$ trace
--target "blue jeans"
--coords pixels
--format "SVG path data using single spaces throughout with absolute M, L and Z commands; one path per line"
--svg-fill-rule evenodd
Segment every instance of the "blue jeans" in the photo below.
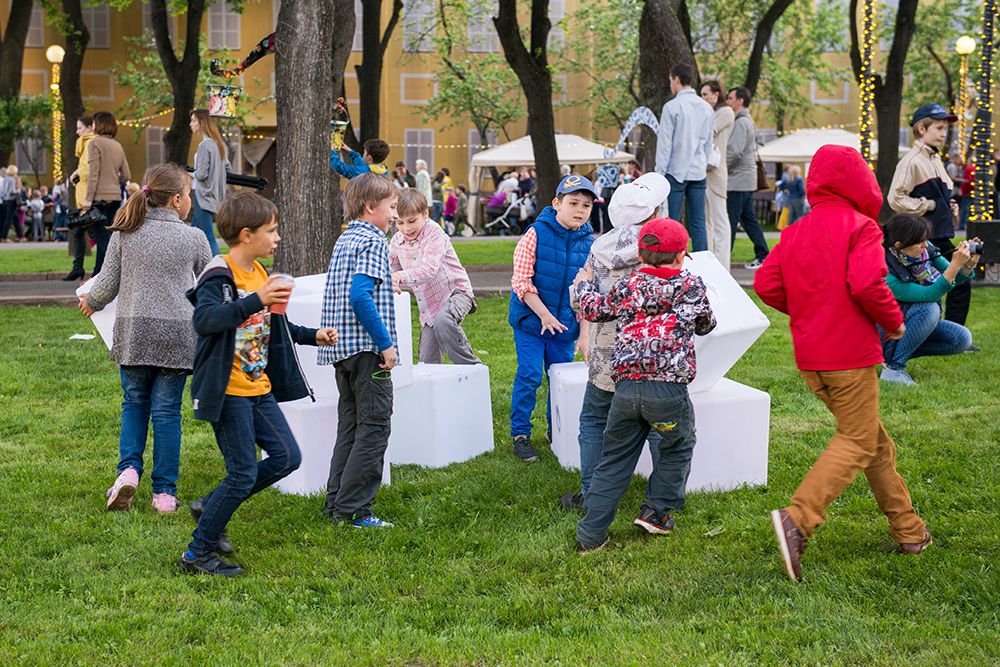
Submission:
M 226 395 L 218 421 L 211 423 L 222 455 L 227 475 L 206 498 L 203 513 L 193 534 L 189 549 L 199 557 L 217 550 L 219 536 L 240 504 L 249 497 L 268 487 L 297 469 L 301 462 L 301 455 L 297 444 L 273 395 L 269 393 L 261 396 L 249 397 Z M 268 453 L 268 457 L 258 462 L 256 445 Z
M 935 356 L 957 354 L 967 350 L 972 343 L 972 336 L 970 331 L 962 325 L 941 319 L 941 306 L 937 303 L 910 303 L 904 314 L 904 323 L 907 329 L 899 341 L 884 341 L 883 346 L 883 353 L 888 367 L 895 370 L 904 370 L 909 359 L 922 356 Z
M 154 493 L 168 493 L 176 496 L 176 485 L 179 469 L 181 438 L 181 401 L 188 371 L 147 366 L 121 366 L 120 371 L 123 394 L 121 428 L 119 445 L 120 459 L 117 468 L 119 474 L 129 467 L 134 468 L 141 476 L 150 418 L 152 418 L 154 443 L 153 456 L 152 488 Z
M 210 212 L 203 209 L 199 206 L 197 198 L 193 189 L 191 192 L 192 205 L 192 225 L 205 233 L 213 256 L 218 255 L 219 251 L 213 227 L 214 215 Z
M 588 381 L 586 386 L 580 418 L 579 435 L 581 482 L 581 493 L 586 496 L 594 472 L 600 460 L 604 446 L 604 435 L 612 402 L 614 397 L 614 392 L 603 390 Z M 652 430 L 649 437 L 652 462 L 655 469 L 659 458 L 659 435 Z
M 969 220 L 971 209 L 971 203 L 972 197 L 970 195 L 961 197 L 960 206 L 960 220 L 959 229 L 964 231 Z
M 708 250 L 705 204 L 707 184 L 705 179 L 694 181 L 679 181 L 667 173 L 666 177 L 671 187 L 668 197 L 669 218 L 680 221 L 681 205 L 686 198 L 685 218 L 691 238 L 693 252 Z
M 695 444 L 694 410 L 688 395 L 687 385 L 655 381 L 625 381 L 618 382 L 611 407 L 604 439 L 604 450 L 584 500 L 587 515 L 578 523 L 577 540 L 585 547 L 595 547 L 604 540 L 617 512 L 618 504 L 629 486 L 644 443 L 652 428 L 660 435 L 659 457 L 650 476 L 642 506 L 660 513 L 684 509 L 685 491 Z
M 788 204 L 789 212 L 788 225 L 792 224 L 805 215 L 805 200 L 801 198 L 789 199 L 787 203 Z
M 443 202 L 436 200 L 434 200 L 431 205 L 431 211 L 430 218 L 436 222 L 440 222 L 442 216 L 443 210 Z
M 536 404 L 536 394 L 551 364 L 569 362 L 573 360 L 575 341 L 559 341 L 514 329 L 514 338 L 517 362 L 517 368 L 511 397 L 511 436 L 526 435 L 531 436 L 531 416 Z M 551 400 L 547 406 L 547 424 L 551 424 Z
M 756 259 L 763 261 L 767 257 L 769 250 L 762 229 L 755 214 L 753 202 L 753 192 L 727 191 L 727 207 L 731 228 L 731 241 L 735 247 L 737 225 L 742 224 L 743 229 L 752 242 Z

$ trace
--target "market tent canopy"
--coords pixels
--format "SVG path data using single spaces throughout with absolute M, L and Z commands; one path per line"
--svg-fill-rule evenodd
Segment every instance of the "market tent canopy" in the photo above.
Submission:
M 491 167 L 510 167 L 533 166 L 535 161 L 531 136 L 526 136 L 501 145 L 475 154 L 470 163 L 469 181 L 471 189 L 468 213 L 470 224 L 475 228 L 478 215 L 479 187 L 484 169 Z M 605 156 L 606 146 L 587 140 L 577 135 L 556 134 L 555 138 L 559 163 L 575 166 L 582 165 L 594 165 L 614 163 L 627 163 L 635 159 L 634 154 L 618 151 L 609 157 Z
M 792 132 L 767 143 L 760 147 L 758 151 L 760 159 L 764 162 L 810 163 L 820 147 L 830 144 L 848 146 L 859 149 L 860 143 L 859 135 L 840 129 L 805 129 Z M 873 140 L 871 150 L 873 156 L 877 154 L 878 148 L 878 142 Z

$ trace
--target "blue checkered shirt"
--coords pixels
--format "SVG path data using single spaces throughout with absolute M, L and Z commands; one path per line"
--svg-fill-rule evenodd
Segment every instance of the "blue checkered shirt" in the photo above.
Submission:
M 339 335 L 338 344 L 328 347 L 320 347 L 318 351 L 318 364 L 330 365 L 364 351 L 380 352 L 375 342 L 357 319 L 350 303 L 350 289 L 354 275 L 361 274 L 375 278 L 377 282 L 373 298 L 376 307 L 395 345 L 397 341 L 394 311 L 394 298 L 390 270 L 387 235 L 368 222 L 354 219 L 340 236 L 335 244 L 328 270 L 321 317 L 321 327 L 334 327 Z

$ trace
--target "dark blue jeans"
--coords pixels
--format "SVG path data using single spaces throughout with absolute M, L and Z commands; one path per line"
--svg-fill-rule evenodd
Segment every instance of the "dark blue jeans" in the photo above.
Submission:
M 670 185 L 670 192 L 668 196 L 668 206 L 670 218 L 680 221 L 681 204 L 686 200 L 685 217 L 691 240 L 693 252 L 708 250 L 705 205 L 707 183 L 706 179 L 694 181 L 679 181 L 668 174 L 666 177 Z
M 537 400 L 537 392 L 551 364 L 569 362 L 573 360 L 575 341 L 557 341 L 550 337 L 535 335 L 514 329 L 514 338 L 517 366 L 511 398 L 511 436 L 525 435 L 530 436 L 532 428 L 531 419 Z M 551 400 L 547 407 L 547 425 L 551 425 Z
M 695 443 L 694 411 L 688 395 L 687 385 L 654 381 L 626 381 L 617 382 L 605 433 L 603 454 L 591 480 L 589 490 L 584 499 L 587 515 L 578 523 L 577 540 L 585 547 L 595 547 L 604 540 L 617 512 L 619 502 L 629 486 L 644 443 L 652 428 L 660 437 L 660 456 L 649 478 L 642 509 L 650 508 L 660 513 L 684 509 L 685 490 Z
M 133 468 L 141 475 L 143 471 L 143 459 L 150 419 L 152 418 L 154 443 L 153 454 L 152 488 L 154 493 L 168 493 L 176 496 L 176 484 L 178 476 L 181 441 L 181 404 L 187 371 L 146 366 L 122 366 L 120 370 L 123 393 L 121 430 L 119 443 L 120 459 L 117 468 L 119 474 L 129 467 Z
M 737 225 L 742 224 L 743 229 L 752 242 L 756 259 L 763 261 L 770 252 L 762 230 L 755 213 L 753 202 L 753 192 L 727 191 L 727 207 L 731 228 L 731 241 L 735 247 Z
M 966 350 L 972 343 L 972 334 L 965 326 L 941 319 L 941 309 L 939 303 L 910 303 L 904 314 L 905 332 L 902 338 L 897 341 L 883 341 L 883 352 L 887 366 L 895 370 L 904 370 L 908 360 L 916 357 L 958 354 Z
M 210 212 L 203 209 L 199 206 L 197 198 L 194 191 L 191 191 L 192 207 L 192 226 L 199 229 L 205 233 L 210 246 L 211 252 L 213 256 L 220 254 L 213 227 L 214 215 Z
M 614 392 L 603 390 L 588 381 L 586 387 L 580 417 L 579 434 L 581 485 L 581 493 L 586 496 L 595 469 L 600 461 L 604 445 L 604 435 L 612 402 L 614 397 Z M 653 467 L 657 464 L 659 456 L 659 435 L 652 431 L 649 438 Z
M 219 536 L 240 504 L 249 497 L 268 487 L 297 469 L 301 462 L 301 455 L 297 444 L 273 395 L 269 393 L 261 396 L 249 397 L 226 395 L 219 420 L 212 424 L 225 465 L 227 475 L 205 500 L 204 511 L 193 534 L 189 549 L 198 557 L 214 551 L 217 547 Z M 256 444 L 269 456 L 258 462 Z

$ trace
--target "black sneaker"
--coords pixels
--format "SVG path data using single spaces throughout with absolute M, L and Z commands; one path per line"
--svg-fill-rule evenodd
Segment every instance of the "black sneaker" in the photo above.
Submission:
M 239 575 L 244 571 L 239 566 L 226 562 L 214 553 L 199 557 L 196 556 L 192 558 L 193 554 L 189 551 L 185 551 L 182 555 L 180 561 L 180 565 L 182 569 L 188 572 L 196 574 L 204 574 L 228 577 L 234 577 Z
M 639 517 L 634 520 L 633 524 L 641 528 L 650 534 L 659 535 L 667 535 L 675 526 L 675 522 L 673 517 L 668 513 L 661 515 L 653 509 L 647 508 L 642 511 Z
M 532 447 L 529 436 L 525 435 L 520 435 L 513 438 L 513 449 L 518 458 L 525 462 L 534 462 L 539 460 L 539 455 L 536 450 Z
M 579 555 L 587 555 L 601 550 L 609 543 L 610 537 L 606 536 L 602 542 L 596 546 L 590 547 L 585 546 L 581 543 L 577 541 L 576 550 Z
M 219 535 L 217 546 L 217 551 L 224 555 L 230 555 L 234 553 L 233 547 L 228 537 L 225 527 Z M 204 510 L 204 498 L 200 498 L 190 503 L 190 512 L 195 521 L 198 522 Z
M 974 344 L 970 344 L 970 346 L 963 352 L 970 353 L 977 353 L 981 352 L 981 348 L 978 346 Z
M 585 509 L 582 492 L 575 492 L 577 493 L 566 494 L 561 497 L 561 503 L 564 510 L 581 510 Z

